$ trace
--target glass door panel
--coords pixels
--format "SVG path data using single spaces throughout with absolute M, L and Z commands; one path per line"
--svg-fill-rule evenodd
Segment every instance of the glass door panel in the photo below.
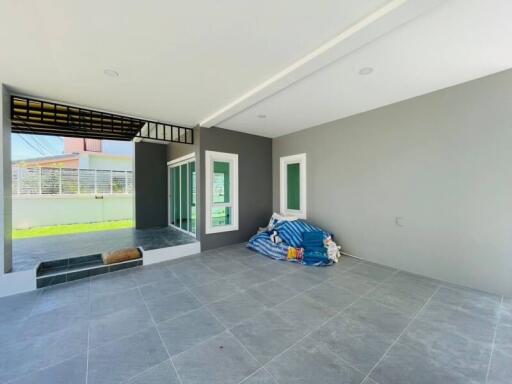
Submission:
M 189 214 L 190 222 L 189 231 L 195 234 L 196 232 L 196 181 L 195 160 L 189 163 L 188 171 L 189 173 L 188 183 L 189 187 L 189 197 L 190 201 L 189 208 Z
M 171 194 L 172 206 L 172 219 L 171 223 L 179 228 L 180 224 L 180 206 L 179 201 L 180 203 L 179 188 L 179 168 L 171 168 L 171 172 L 172 176 L 171 178 L 172 182 L 172 190 Z
M 196 214 L 196 173 L 194 160 L 188 160 L 188 161 L 174 165 L 169 168 L 169 176 L 170 184 L 169 189 L 170 193 L 169 200 L 169 224 L 188 232 L 195 234 L 197 222 Z
M 187 170 L 188 164 L 184 164 L 180 166 L 180 197 L 181 205 L 180 203 L 181 219 L 181 223 L 180 227 L 184 230 L 188 231 L 188 187 Z

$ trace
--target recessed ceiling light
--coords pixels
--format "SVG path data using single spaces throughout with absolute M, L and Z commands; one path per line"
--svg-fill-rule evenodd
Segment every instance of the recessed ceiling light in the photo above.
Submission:
M 371 74 L 373 72 L 373 68 L 371 67 L 364 67 L 359 70 L 359 74 L 364 76 L 367 75 Z
M 120 74 L 116 71 L 112 69 L 105 69 L 104 72 L 105 75 L 111 77 L 118 77 L 119 75 Z
M 264 114 L 260 114 L 256 116 L 261 119 L 265 119 L 267 116 Z

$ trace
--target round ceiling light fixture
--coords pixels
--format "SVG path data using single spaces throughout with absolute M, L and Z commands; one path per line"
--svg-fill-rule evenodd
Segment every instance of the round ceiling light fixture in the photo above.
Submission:
M 265 119 L 267 116 L 264 114 L 260 114 L 256 116 L 261 119 Z
M 119 77 L 119 73 L 116 71 L 112 69 L 106 69 L 103 71 L 106 76 L 111 77 Z
M 373 72 L 373 68 L 371 67 L 364 67 L 359 70 L 359 75 L 365 76 L 371 74 Z

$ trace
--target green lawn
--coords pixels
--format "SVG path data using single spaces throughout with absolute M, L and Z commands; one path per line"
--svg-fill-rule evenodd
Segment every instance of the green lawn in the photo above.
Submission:
M 14 239 L 20 239 L 36 237 L 60 235 L 89 232 L 130 228 L 134 227 L 134 220 L 121 220 L 119 221 L 111 221 L 94 223 L 80 224 L 60 225 L 13 230 L 12 237 Z

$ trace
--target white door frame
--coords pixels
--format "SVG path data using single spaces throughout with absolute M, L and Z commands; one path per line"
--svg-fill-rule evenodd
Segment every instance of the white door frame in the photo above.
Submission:
M 190 180 L 188 176 L 188 172 L 191 162 L 195 162 L 196 167 L 196 187 L 197 185 L 197 163 L 195 160 L 195 153 L 191 153 L 173 160 L 167 162 L 168 169 L 167 173 L 168 179 L 167 188 L 168 186 L 168 192 L 167 196 L 168 202 L 168 225 L 174 228 L 197 238 L 197 230 L 198 232 L 197 223 L 197 203 L 196 206 L 196 233 L 191 232 L 173 224 L 172 225 L 171 210 L 171 191 L 171 169 L 175 168 L 179 169 L 179 180 L 180 184 L 179 191 L 180 195 L 179 202 L 180 200 L 179 207 L 180 212 L 179 216 L 181 225 L 181 211 L 182 207 L 181 192 L 182 191 L 181 184 L 182 179 L 181 176 L 181 166 L 187 164 L 187 207 L 191 206 L 190 205 L 190 201 L 191 197 L 189 193 L 190 189 Z M 197 190 L 196 195 L 197 197 Z M 190 224 L 190 217 L 189 222 Z

